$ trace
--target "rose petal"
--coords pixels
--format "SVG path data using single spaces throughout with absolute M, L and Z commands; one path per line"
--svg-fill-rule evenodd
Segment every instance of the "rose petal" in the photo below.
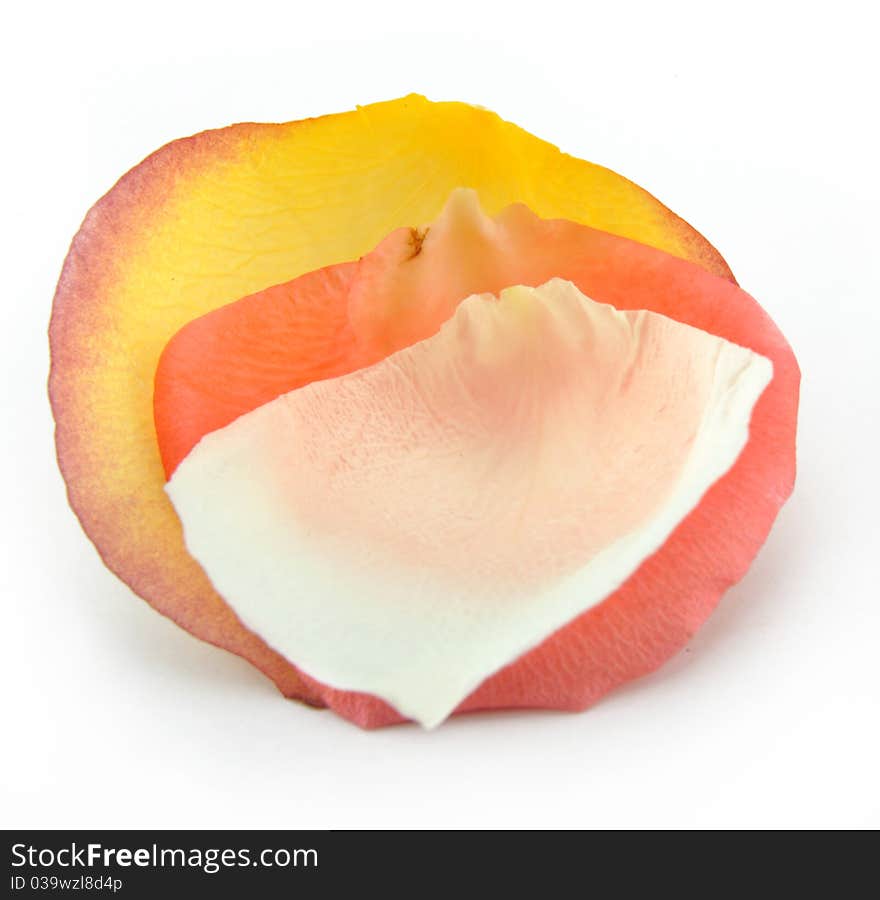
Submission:
M 283 692 L 316 703 L 321 695 L 238 621 L 184 549 L 178 520 L 163 490 L 164 474 L 155 443 L 152 397 L 155 365 L 169 338 L 189 320 L 246 295 L 329 264 L 359 257 L 395 228 L 432 220 L 453 187 L 471 185 L 492 211 L 521 200 L 541 214 L 587 222 L 665 249 L 731 279 L 727 265 L 706 240 L 642 189 L 606 169 L 570 157 L 487 111 L 459 103 L 438 104 L 412 96 L 347 113 L 280 125 L 242 124 L 168 144 L 127 174 L 90 212 L 72 245 L 56 292 L 50 329 L 52 360 L 50 387 L 59 460 L 72 506 L 106 564 L 151 604 L 196 635 L 246 657 L 274 679 Z
M 244 622 L 306 673 L 334 687 L 374 694 L 430 728 L 448 715 L 481 681 L 614 592 L 666 539 L 712 484 L 731 467 L 747 441 L 750 411 L 773 375 L 771 362 L 746 349 L 652 312 L 622 312 L 587 299 L 569 282 L 555 280 L 538 289 L 522 287 L 467 299 L 438 334 L 367 369 L 291 391 L 204 438 L 178 467 L 167 488 L 184 525 L 187 547 Z

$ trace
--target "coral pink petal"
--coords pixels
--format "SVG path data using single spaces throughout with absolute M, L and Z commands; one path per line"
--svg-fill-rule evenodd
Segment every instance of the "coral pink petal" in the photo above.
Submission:
M 475 221 L 468 211 L 469 197 L 462 191 L 431 229 L 397 231 L 349 272 L 326 302 L 332 311 L 348 306 L 350 322 L 334 313 L 345 352 L 324 368 L 319 353 L 311 363 L 324 378 L 356 370 L 436 333 L 466 295 L 497 290 L 510 283 L 541 284 L 554 275 L 569 280 L 592 299 L 625 310 L 652 310 L 754 351 L 773 362 L 773 379 L 753 409 L 748 442 L 732 468 L 719 478 L 658 549 L 610 595 L 560 628 L 477 686 L 457 707 L 457 711 L 502 707 L 585 708 L 615 685 L 654 669 L 683 646 L 715 606 L 723 591 L 743 575 L 793 486 L 795 435 L 799 373 L 789 346 L 758 304 L 736 286 L 684 261 L 640 244 L 568 222 L 539 220 L 522 207 L 511 208 L 492 221 Z M 236 364 L 237 344 L 270 347 L 272 324 L 258 315 L 236 317 L 237 303 L 188 325 L 193 348 L 215 332 L 225 334 L 214 357 L 218 378 Z M 165 457 L 176 404 L 212 403 L 191 373 L 205 364 L 196 353 L 175 353 L 177 337 L 170 343 L 157 376 L 157 398 L 160 387 L 171 400 L 158 433 Z M 405 718 L 395 707 L 368 692 L 336 689 L 300 671 L 312 694 L 364 728 L 388 724 Z M 305 374 L 286 385 L 280 370 L 250 396 L 243 374 L 234 412 L 240 415 L 305 382 Z M 234 418 L 228 409 L 221 416 L 186 425 L 187 433 L 170 457 L 169 472 L 209 428 L 204 424 Z M 483 251 L 463 255 L 453 246 L 461 227 L 443 229 L 457 215 L 474 229 L 467 244 Z M 195 384 L 195 391 L 179 393 L 175 384 Z M 449 264 L 457 255 L 465 262 L 454 271 Z

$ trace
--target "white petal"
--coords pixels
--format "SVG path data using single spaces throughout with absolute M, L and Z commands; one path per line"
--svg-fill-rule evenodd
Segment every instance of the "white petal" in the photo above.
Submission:
M 439 723 L 483 680 L 614 591 L 664 541 L 712 484 L 732 466 L 746 442 L 752 408 L 773 375 L 771 362 L 747 349 L 651 312 L 622 312 L 587 299 L 569 282 L 554 280 L 539 288 L 518 287 L 466 299 L 438 334 L 363 370 L 289 393 L 203 438 L 179 467 L 166 488 L 183 522 L 187 547 L 244 623 L 305 672 L 332 686 L 375 694 L 429 728 Z

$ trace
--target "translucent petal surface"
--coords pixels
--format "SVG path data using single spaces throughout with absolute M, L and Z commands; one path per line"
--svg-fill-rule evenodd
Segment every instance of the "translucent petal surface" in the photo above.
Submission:
M 404 714 L 432 727 L 450 713 L 480 682 L 614 591 L 658 548 L 714 482 L 730 468 L 746 443 L 751 410 L 772 376 L 771 362 L 744 348 L 650 312 L 621 312 L 586 299 L 571 283 L 555 280 L 538 289 L 520 287 L 467 299 L 439 333 L 369 368 L 292 391 L 206 436 L 178 467 L 167 488 L 183 522 L 187 546 L 243 621 L 307 673 L 331 686 L 376 694 Z

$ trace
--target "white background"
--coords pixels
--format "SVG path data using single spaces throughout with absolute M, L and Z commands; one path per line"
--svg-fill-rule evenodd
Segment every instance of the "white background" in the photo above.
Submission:
M 7 826 L 425 827 L 438 826 L 880 826 L 880 675 L 880 592 L 877 587 L 880 417 L 880 294 L 876 31 L 862 2 L 819 4 L 585 3 L 370 2 L 281 3 L 78 3 L 16 5 L 4 14 L 2 182 L 2 501 L 2 745 L 0 749 L 0 825 Z M 409 726 L 365 734 L 342 720 L 283 700 L 270 683 L 241 660 L 197 641 L 155 613 L 105 570 L 68 509 L 53 454 L 45 381 L 48 363 L 45 333 L 53 290 L 66 248 L 88 207 L 126 170 L 168 139 L 241 120 L 286 120 L 413 92 L 480 103 L 579 156 L 609 165 L 649 189 L 706 234 L 786 333 L 804 370 L 798 486 L 747 578 L 732 591 L 689 649 L 655 675 L 619 690 L 586 714 L 515 713 L 461 717 L 428 734 Z

